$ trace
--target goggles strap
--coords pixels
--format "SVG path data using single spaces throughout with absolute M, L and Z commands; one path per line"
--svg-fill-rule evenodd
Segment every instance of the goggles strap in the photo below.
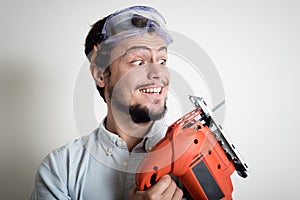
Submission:
M 95 63 L 94 62 L 97 56 L 97 53 L 98 49 L 96 45 L 94 45 L 93 48 L 93 54 L 91 56 L 91 63 Z

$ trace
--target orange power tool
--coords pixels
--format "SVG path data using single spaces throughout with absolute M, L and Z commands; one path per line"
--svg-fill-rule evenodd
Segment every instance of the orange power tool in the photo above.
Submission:
M 136 176 L 136 183 L 137 189 L 142 191 L 148 189 L 153 185 L 163 176 L 167 174 L 177 175 L 191 197 L 196 200 L 231 200 L 233 188 L 230 176 L 236 170 L 241 177 L 246 178 L 248 171 L 248 167 L 239 154 L 234 146 L 226 135 L 222 127 L 216 120 L 211 110 L 203 99 L 199 97 L 189 96 L 191 102 L 195 105 L 196 109 L 187 114 L 178 120 L 169 127 L 164 138 L 152 148 L 139 165 Z

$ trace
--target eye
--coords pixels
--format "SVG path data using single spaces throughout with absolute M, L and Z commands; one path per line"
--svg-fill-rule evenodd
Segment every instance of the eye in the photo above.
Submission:
M 158 64 L 162 65 L 166 65 L 167 60 L 166 59 L 162 59 L 158 61 Z
M 134 60 L 136 61 L 132 61 L 131 64 L 136 66 L 140 66 L 144 64 L 144 61 L 142 60 Z

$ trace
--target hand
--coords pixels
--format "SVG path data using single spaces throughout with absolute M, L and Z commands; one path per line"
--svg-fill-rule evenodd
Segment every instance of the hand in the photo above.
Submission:
M 182 198 L 183 193 L 181 189 L 177 187 L 176 183 L 173 181 L 169 175 L 164 175 L 166 176 L 161 177 L 159 181 L 154 185 L 152 187 L 145 191 L 137 191 L 135 187 L 132 189 L 129 195 L 129 199 L 132 200 L 181 200 Z

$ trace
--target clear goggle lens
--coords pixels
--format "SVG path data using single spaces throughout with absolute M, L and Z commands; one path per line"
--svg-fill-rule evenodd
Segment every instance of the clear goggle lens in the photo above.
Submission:
M 112 44 L 121 40 L 125 38 L 143 34 L 147 32 L 154 31 L 160 35 L 165 41 L 168 44 L 172 43 L 173 41 L 172 37 L 167 32 L 165 19 L 162 16 L 158 11 L 150 7 L 144 6 L 135 6 L 133 7 L 127 8 L 112 14 L 106 21 L 103 28 L 102 33 L 107 39 L 103 41 L 106 44 Z

